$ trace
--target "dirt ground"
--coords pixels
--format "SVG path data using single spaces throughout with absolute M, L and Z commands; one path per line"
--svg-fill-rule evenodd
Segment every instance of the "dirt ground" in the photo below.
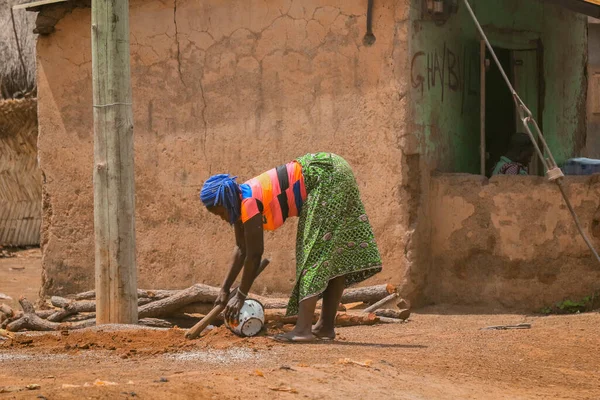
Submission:
M 267 336 L 244 339 L 237 337 L 223 327 L 214 329 L 195 341 L 184 340 L 182 330 L 132 329 L 128 327 L 105 326 L 67 333 L 21 333 L 13 340 L 0 340 L 0 399 L 107 399 L 130 398 L 155 399 L 509 399 L 600 399 L 600 335 L 596 332 L 600 322 L 599 313 L 543 317 L 514 314 L 481 312 L 477 310 L 442 306 L 415 311 L 407 323 L 401 324 L 340 328 L 336 342 L 287 345 L 274 342 Z M 526 330 L 479 330 L 485 326 L 529 322 L 532 327 Z M 0 292 L 16 296 L 21 288 L 0 286 Z M 4 276 L 6 259 L 0 259 L 0 282 L 12 281 Z
M 0 302 L 5 303 L 14 308 L 19 309 L 18 299 L 22 294 L 34 303 L 38 299 L 38 295 L 41 284 L 41 252 L 39 248 L 26 249 L 28 250 L 14 251 L 7 249 L 0 249 Z M 2 294 L 7 295 L 13 300 L 6 300 L 2 298 Z M 10 255 L 10 257 L 2 257 L 2 255 Z

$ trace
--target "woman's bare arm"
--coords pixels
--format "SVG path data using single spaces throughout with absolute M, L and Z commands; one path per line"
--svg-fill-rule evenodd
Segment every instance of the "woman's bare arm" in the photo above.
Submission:
M 242 305 L 256 277 L 256 273 L 258 269 L 264 250 L 264 235 L 262 221 L 262 215 L 258 214 L 247 221 L 243 224 L 243 232 L 245 247 L 245 256 L 243 266 L 242 280 L 238 290 L 238 295 L 231 299 L 225 311 L 225 317 L 229 319 L 237 319 Z
M 239 274 L 244 264 L 245 259 L 246 255 L 246 247 L 244 233 L 244 228 L 242 222 L 236 222 L 234 225 L 235 233 L 236 245 L 233 253 L 231 265 L 229 272 L 226 276 L 221 288 L 229 293 L 229 291 L 233 283 Z

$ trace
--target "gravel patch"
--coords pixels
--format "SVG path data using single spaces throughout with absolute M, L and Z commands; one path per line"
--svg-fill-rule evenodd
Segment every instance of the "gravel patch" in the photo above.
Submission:
M 62 354 L 29 354 L 10 352 L 0 352 L 0 363 L 4 362 L 27 361 L 43 361 L 64 360 L 70 358 L 68 355 Z
M 206 363 L 221 364 L 228 364 L 239 363 L 252 360 L 260 360 L 265 358 L 259 353 L 251 350 L 240 348 L 233 348 L 235 349 L 221 350 L 191 351 L 165 355 L 166 359 L 177 361 L 198 361 Z

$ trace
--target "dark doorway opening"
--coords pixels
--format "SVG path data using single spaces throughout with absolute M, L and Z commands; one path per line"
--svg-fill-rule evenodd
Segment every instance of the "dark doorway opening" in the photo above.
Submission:
M 496 64 L 489 56 L 489 63 L 485 77 L 485 91 L 486 95 L 485 104 L 485 129 L 486 151 L 486 175 L 490 176 L 495 165 L 508 150 L 510 138 L 515 131 L 516 110 L 512 96 L 499 69 Z M 495 47 L 494 50 L 503 68 L 506 72 L 511 82 L 513 82 L 511 63 L 511 50 Z

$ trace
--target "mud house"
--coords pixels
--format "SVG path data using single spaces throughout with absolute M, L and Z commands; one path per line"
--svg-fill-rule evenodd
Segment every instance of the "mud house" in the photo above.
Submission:
M 243 180 L 307 152 L 332 151 L 344 156 L 353 164 L 384 260 L 385 270 L 373 280 L 398 284 L 403 294 L 419 303 L 448 302 L 534 308 L 567 296 L 585 295 L 598 288 L 599 270 L 593 263 L 553 185 L 547 183 L 533 164 L 534 176 L 488 180 L 483 174 L 506 149 L 508 137 L 517 124 L 511 98 L 494 65 L 486 66 L 489 55 L 480 53 L 481 43 L 463 3 L 456 1 L 376 0 L 371 19 L 374 38 L 366 36 L 368 0 L 274 0 L 262 1 L 130 0 L 131 51 L 136 162 L 136 205 L 139 282 L 140 287 L 183 287 L 195 282 L 220 283 L 234 243 L 231 229 L 201 209 L 197 191 L 210 174 L 228 170 Z M 88 289 L 93 286 L 92 172 L 93 148 L 89 2 L 60 0 L 35 3 L 28 9 L 38 12 L 37 60 L 39 103 L 39 147 L 44 189 L 43 215 L 44 293 L 49 294 Z M 580 0 L 570 2 L 473 0 L 473 7 L 516 86 L 541 123 L 554 154 L 560 162 L 579 153 L 586 145 L 587 51 L 587 17 L 579 12 Z M 286 292 L 294 280 L 294 248 L 295 224 L 267 236 L 266 253 L 273 263 L 257 283 L 258 290 Z M 597 178 L 568 178 L 569 191 L 587 229 L 596 234 L 600 187 Z M 485 110 L 485 135 L 481 135 L 481 111 Z

